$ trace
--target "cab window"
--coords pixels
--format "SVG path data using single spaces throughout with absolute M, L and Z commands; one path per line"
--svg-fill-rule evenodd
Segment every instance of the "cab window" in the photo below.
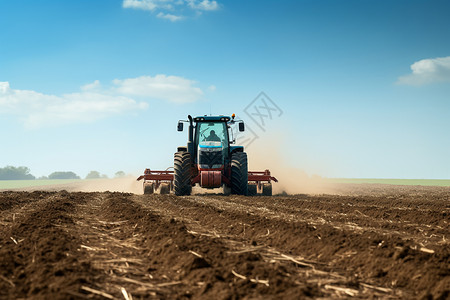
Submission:
M 197 142 L 212 141 L 221 142 L 225 147 L 227 144 L 226 123 L 222 122 L 202 122 L 197 124 Z

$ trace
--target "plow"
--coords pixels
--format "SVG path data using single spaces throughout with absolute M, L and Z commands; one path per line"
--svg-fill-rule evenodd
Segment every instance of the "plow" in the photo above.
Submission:
M 201 116 L 193 118 L 190 114 L 187 120 L 180 120 L 177 127 L 177 131 L 183 131 L 184 123 L 188 123 L 188 140 L 187 145 L 178 147 L 174 155 L 174 165 L 164 171 L 145 169 L 144 174 L 138 177 L 137 180 L 143 180 L 143 186 L 144 194 L 152 194 L 156 192 L 163 194 L 173 193 L 178 196 L 190 195 L 194 186 L 207 189 L 223 188 L 224 193 L 249 196 L 260 194 L 267 196 L 272 196 L 272 182 L 279 182 L 276 178 L 272 176 L 269 170 L 259 171 L 248 171 L 248 158 L 243 146 L 233 145 L 237 142 L 233 139 L 232 127 L 237 125 L 240 133 L 246 130 L 243 120 L 235 120 L 235 115 L 230 116 Z

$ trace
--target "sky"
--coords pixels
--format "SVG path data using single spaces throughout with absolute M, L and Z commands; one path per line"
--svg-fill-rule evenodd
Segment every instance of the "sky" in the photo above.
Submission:
M 209 0 L 39 0 L 0 1 L 0 166 L 28 166 L 34 176 L 46 176 L 55 171 L 72 171 L 83 177 L 93 169 L 111 177 L 119 170 L 132 174 L 141 174 L 145 168 L 164 169 L 172 165 L 175 148 L 186 143 L 188 132 L 176 132 L 176 123 L 189 115 L 219 114 L 228 115 L 234 113 L 246 123 L 247 131 L 235 137 L 248 150 L 250 165 L 256 156 L 324 177 L 450 179 L 450 1 L 382 0 L 213 1 Z

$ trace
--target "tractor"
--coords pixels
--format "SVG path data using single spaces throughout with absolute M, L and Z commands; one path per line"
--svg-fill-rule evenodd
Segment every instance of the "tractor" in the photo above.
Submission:
M 244 147 L 235 145 L 235 139 L 233 138 L 232 127 L 237 124 L 240 132 L 246 130 L 243 120 L 235 120 L 235 115 L 230 116 L 199 116 L 194 118 L 189 115 L 187 120 L 180 120 L 177 127 L 177 131 L 183 131 L 184 123 L 189 123 L 187 145 L 178 147 L 174 157 L 174 163 L 173 170 L 157 171 L 145 169 L 144 174 L 136 180 L 144 180 L 144 194 L 151 194 L 158 190 L 162 194 L 167 194 L 173 191 L 176 196 L 184 196 L 192 194 L 192 187 L 197 184 L 202 188 L 211 189 L 223 187 L 224 194 L 248 195 L 252 196 L 260 193 L 266 196 L 272 196 L 272 181 L 279 182 L 276 178 L 272 177 L 269 170 L 258 172 L 248 171 L 248 164 L 247 155 L 244 151 Z

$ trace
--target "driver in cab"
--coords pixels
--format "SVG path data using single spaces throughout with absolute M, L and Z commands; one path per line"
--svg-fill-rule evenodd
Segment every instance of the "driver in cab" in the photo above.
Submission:
M 212 141 L 221 142 L 221 140 L 219 136 L 218 137 L 213 129 L 212 131 L 211 129 L 210 134 L 206 139 L 206 141 Z

